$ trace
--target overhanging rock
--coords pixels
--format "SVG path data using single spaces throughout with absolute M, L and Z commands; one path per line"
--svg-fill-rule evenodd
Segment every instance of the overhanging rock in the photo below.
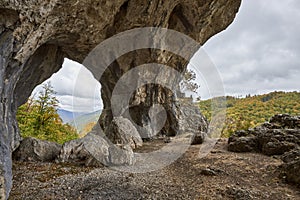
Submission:
M 20 138 L 15 115 L 18 106 L 25 102 L 31 93 L 33 88 L 48 78 L 61 67 L 64 57 L 81 62 L 93 48 L 101 42 L 117 33 L 137 27 L 162 27 L 176 30 L 190 36 L 202 45 L 212 36 L 225 29 L 233 20 L 240 6 L 240 0 L 202 0 L 198 1 L 192 0 L 167 0 L 163 1 L 157 0 L 150 1 L 142 0 L 116 0 L 112 1 L 76 0 L 65 1 L 61 0 L 29 0 L 25 1 L 13 0 L 1 0 L 0 5 L 0 112 L 0 194 L 2 199 L 7 199 L 12 185 L 11 156 L 11 151 L 17 148 Z M 114 86 L 121 76 L 133 67 L 144 63 L 157 62 L 171 66 L 182 73 L 185 69 L 187 62 L 179 58 L 169 59 L 170 54 L 147 49 L 140 51 L 134 51 L 115 61 L 100 80 L 102 87 L 102 97 L 104 104 L 104 109 L 101 119 L 101 124 L 105 129 L 113 118 L 110 103 L 110 99 Z M 161 99 L 168 112 L 167 125 L 177 122 L 173 115 L 174 101 L 173 96 L 163 88 L 155 86 L 151 87 L 146 86 L 140 90 L 148 97 L 131 107 L 139 108 L 140 112 L 131 111 L 137 120 L 143 118 L 145 114 L 145 108 Z M 165 126 L 165 131 L 172 132 L 172 126 Z M 133 100 L 137 100 L 141 97 L 137 93 L 133 95 Z

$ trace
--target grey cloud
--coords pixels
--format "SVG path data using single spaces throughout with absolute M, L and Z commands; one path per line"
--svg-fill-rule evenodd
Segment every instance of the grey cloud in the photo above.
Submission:
M 77 112 L 93 112 L 102 109 L 102 101 L 98 98 L 94 97 L 94 98 L 81 97 L 66 95 L 62 95 L 64 96 L 57 96 L 60 102 L 60 107 L 61 107 L 66 110 Z
M 221 73 L 227 94 L 235 94 L 260 93 L 263 91 L 286 90 L 299 90 L 300 80 L 296 77 L 300 77 L 300 47 L 299 43 L 300 39 L 300 15 L 299 11 L 300 7 L 299 1 L 295 0 L 282 1 L 278 0 L 265 0 L 263 1 L 255 0 L 243 1 L 242 6 L 238 15 L 233 24 L 225 31 L 212 38 L 205 44 L 204 48 L 212 59 Z
M 70 60 L 65 59 L 64 63 L 61 69 L 56 73 L 51 76 L 52 77 L 45 82 L 50 81 L 53 87 L 56 92 L 56 96 L 60 103 L 60 107 L 66 110 L 80 112 L 92 112 L 98 110 L 102 108 L 102 101 L 100 95 L 100 91 L 101 87 L 99 81 L 95 80 L 91 72 L 84 67 L 80 64 Z M 38 93 L 42 88 L 41 86 L 38 86 L 33 93 Z

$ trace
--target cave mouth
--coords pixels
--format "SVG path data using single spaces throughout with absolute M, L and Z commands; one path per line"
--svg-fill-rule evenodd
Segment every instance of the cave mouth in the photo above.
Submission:
M 70 140 L 80 138 L 86 135 L 95 125 L 99 119 L 103 106 L 100 92 L 101 86 L 99 82 L 95 79 L 90 71 L 82 65 L 72 60 L 65 58 L 60 70 L 42 83 L 34 88 L 26 103 L 20 106 L 17 113 L 17 117 L 21 135 L 23 138 L 32 137 L 59 143 L 64 143 Z

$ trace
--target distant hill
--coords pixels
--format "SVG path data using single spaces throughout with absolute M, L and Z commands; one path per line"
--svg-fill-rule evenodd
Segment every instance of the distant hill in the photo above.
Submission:
M 94 126 L 98 120 L 102 111 L 103 110 L 98 110 L 100 111 L 91 112 L 93 113 L 88 113 L 81 115 L 78 116 L 72 121 L 70 123 L 71 126 L 75 127 L 78 132 L 80 136 L 83 136 L 91 130 Z
M 102 111 L 100 110 L 91 113 L 77 112 L 73 112 L 61 109 L 58 109 L 57 111 L 63 121 L 64 124 L 68 124 L 75 128 L 81 137 L 82 136 L 83 136 L 91 130 L 94 126 L 98 120 Z
M 79 116 L 86 114 L 87 113 L 81 112 L 73 112 L 62 109 L 58 109 L 57 112 L 62 120 L 63 122 L 63 123 L 67 124 L 65 123 L 70 123 L 76 118 Z
M 244 98 L 237 98 L 229 96 L 226 97 L 226 105 L 227 109 L 225 126 L 222 130 L 222 136 L 227 137 L 231 135 L 234 131 L 239 130 L 243 130 L 254 127 L 264 122 L 269 120 L 273 115 L 286 113 L 292 115 L 300 115 L 300 92 L 273 92 L 268 94 L 252 96 L 248 95 Z M 200 101 L 199 103 L 200 109 L 204 116 L 210 121 L 211 119 L 211 98 L 210 100 Z

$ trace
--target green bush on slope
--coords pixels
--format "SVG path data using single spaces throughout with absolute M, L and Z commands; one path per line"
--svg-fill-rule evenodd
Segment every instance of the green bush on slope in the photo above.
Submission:
M 223 137 L 228 137 L 237 130 L 245 130 L 249 128 L 253 128 L 258 125 L 267 121 L 275 114 L 282 114 L 284 113 L 292 115 L 300 115 L 300 92 L 273 92 L 268 94 L 262 95 L 257 95 L 253 96 L 247 95 L 246 98 L 237 98 L 229 96 L 226 97 L 226 118 L 225 125 L 221 131 Z M 210 121 L 211 119 L 211 100 L 199 101 L 200 109 L 203 115 Z

